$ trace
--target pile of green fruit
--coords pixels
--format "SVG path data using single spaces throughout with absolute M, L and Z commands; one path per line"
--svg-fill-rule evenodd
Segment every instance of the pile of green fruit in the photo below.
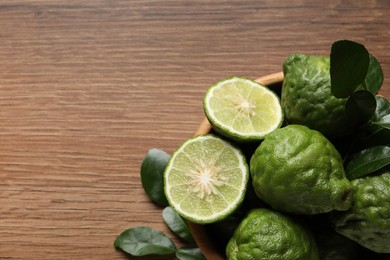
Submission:
M 239 77 L 228 78 L 211 86 L 204 96 L 205 115 L 213 128 L 211 133 L 188 139 L 170 156 L 162 151 L 154 149 L 149 152 L 141 166 L 141 176 L 144 189 L 153 201 L 170 212 L 174 221 L 163 218 L 173 232 L 183 238 L 184 233 L 191 248 L 177 249 L 170 239 L 160 232 L 146 227 L 137 227 L 124 231 L 115 242 L 115 246 L 133 255 L 162 254 L 175 254 L 178 259 L 205 259 L 195 243 L 185 221 L 203 224 L 228 259 L 356 259 L 364 257 L 368 259 L 385 258 L 390 251 L 390 102 L 378 94 L 383 82 L 383 73 L 377 60 L 360 44 L 346 40 L 334 42 L 329 57 L 292 54 L 283 63 L 284 80 L 279 94 L 253 81 Z

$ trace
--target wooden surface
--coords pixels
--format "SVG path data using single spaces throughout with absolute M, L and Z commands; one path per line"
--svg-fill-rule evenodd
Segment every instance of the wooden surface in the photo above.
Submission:
M 0 259 L 128 259 L 126 255 L 114 249 L 113 243 L 117 235 L 127 228 L 143 225 L 150 226 L 170 234 L 162 221 L 160 208 L 152 204 L 143 192 L 139 174 L 140 165 L 144 156 L 150 148 L 159 148 L 171 153 L 187 138 L 193 135 L 203 119 L 202 98 L 208 86 L 228 76 L 237 75 L 254 78 L 279 71 L 285 58 L 293 52 L 312 54 L 329 54 L 331 44 L 336 40 L 349 39 L 363 43 L 382 65 L 385 76 L 382 94 L 390 98 L 390 31 L 390 1 L 291 0 L 287 1 L 224 1 L 138 0 L 124 1 L 2 0 L 0 4 Z

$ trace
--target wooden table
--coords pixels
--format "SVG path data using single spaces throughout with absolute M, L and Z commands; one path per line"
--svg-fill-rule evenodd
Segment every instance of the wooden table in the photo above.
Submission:
M 114 249 L 113 243 L 117 235 L 127 228 L 144 225 L 169 233 L 161 218 L 161 209 L 150 202 L 142 189 L 139 172 L 142 159 L 150 148 L 160 148 L 171 154 L 186 138 L 192 136 L 203 118 L 202 97 L 210 84 L 233 75 L 255 78 L 281 70 L 284 59 L 293 52 L 328 55 L 333 42 L 342 38 L 361 42 L 381 63 L 385 76 L 382 94 L 390 98 L 390 17 L 390 2 L 386 0 L 369 1 L 305 0 L 279 1 L 220 1 L 138 0 L 124 1 L 2 0 L 0 4 L 0 259 L 127 259 L 126 255 Z

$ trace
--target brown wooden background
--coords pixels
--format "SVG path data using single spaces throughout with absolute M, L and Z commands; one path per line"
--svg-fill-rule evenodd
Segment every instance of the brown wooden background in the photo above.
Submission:
M 141 162 L 148 150 L 155 147 L 171 153 L 187 138 L 193 135 L 203 117 L 202 97 L 209 85 L 229 76 L 236 75 L 254 78 L 279 71 L 285 58 L 294 51 L 309 54 L 329 54 L 331 45 L 335 40 L 348 39 L 363 43 L 382 65 L 385 77 L 382 93 L 390 98 L 390 43 L 390 0 L 365 1 L 339 0 L 242 1 L 224 0 L 220 1 L 144 0 L 117 1 L 103 0 L 98 1 L 0 0 L 0 259 L 127 259 L 126 255 L 113 249 L 114 238 L 125 229 L 140 225 L 147 225 L 168 233 L 161 217 L 161 209 L 150 203 L 141 186 L 139 172 Z

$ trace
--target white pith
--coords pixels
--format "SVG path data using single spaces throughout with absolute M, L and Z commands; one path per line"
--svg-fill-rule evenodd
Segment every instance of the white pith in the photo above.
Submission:
M 201 161 L 196 164 L 200 166 L 199 167 L 188 172 L 187 175 L 191 180 L 189 183 L 188 192 L 195 192 L 199 198 L 209 200 L 210 195 L 218 195 L 218 188 L 224 185 L 228 179 L 222 175 L 219 169 L 212 165 L 208 165 Z
M 233 106 L 235 107 L 238 113 L 244 116 L 255 116 L 256 114 L 255 110 L 256 106 L 254 103 L 249 101 L 239 93 L 238 93 L 232 101 Z

